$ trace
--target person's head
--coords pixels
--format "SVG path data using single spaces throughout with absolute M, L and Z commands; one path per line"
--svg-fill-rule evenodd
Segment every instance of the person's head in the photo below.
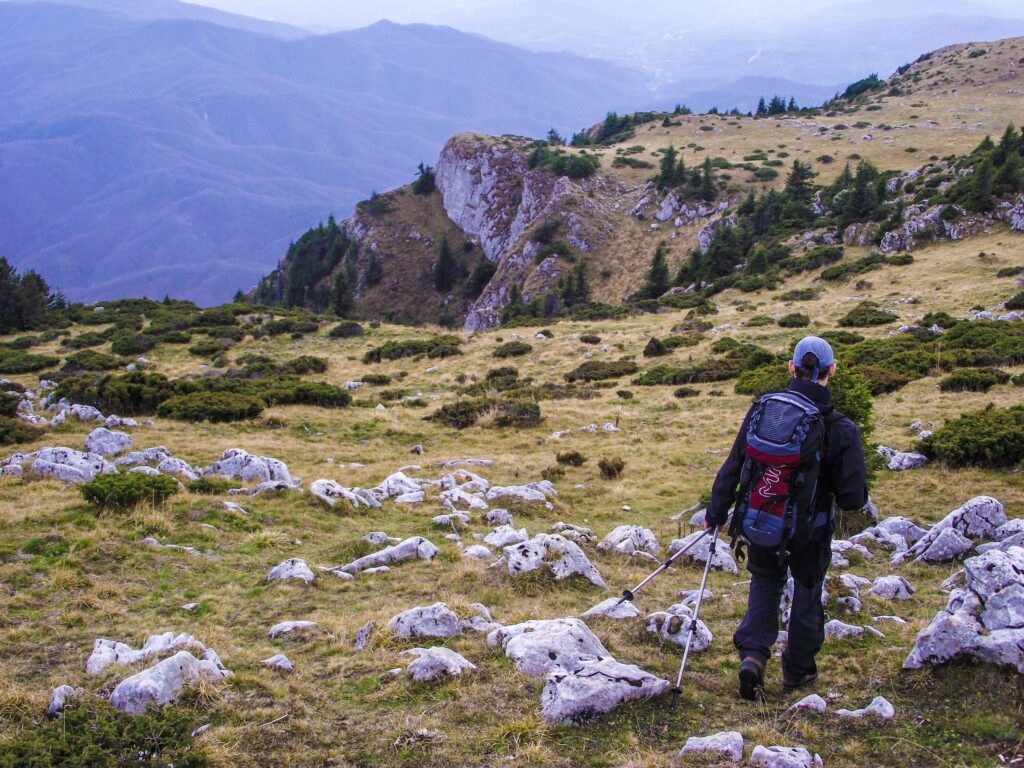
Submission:
M 791 376 L 808 381 L 812 381 L 822 385 L 827 385 L 829 380 L 835 375 L 836 365 L 834 354 L 832 349 L 828 342 L 816 336 L 809 336 L 802 339 L 795 347 L 792 359 L 789 363 L 789 369 Z

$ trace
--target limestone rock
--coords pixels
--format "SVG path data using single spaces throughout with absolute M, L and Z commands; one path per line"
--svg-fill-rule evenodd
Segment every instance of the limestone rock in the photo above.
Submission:
M 791 711 L 812 711 L 821 714 L 825 713 L 827 706 L 826 701 L 819 695 L 815 694 L 811 694 L 798 701 L 788 708 Z
M 227 678 L 231 673 L 223 667 L 216 655 L 208 651 L 207 658 L 200 660 L 187 651 L 180 651 L 173 656 L 158 663 L 152 667 L 127 678 L 116 687 L 110 697 L 111 704 L 118 709 L 129 714 L 143 714 L 150 705 L 159 706 L 176 701 L 186 687 L 205 682 L 218 682 Z
M 31 468 L 33 473 L 39 476 L 52 477 L 66 482 L 75 483 L 85 482 L 92 479 L 98 474 L 115 473 L 116 467 L 98 454 L 87 453 L 64 447 L 53 448 L 44 448 L 30 455 L 34 460 Z
M 578 544 L 583 543 L 592 543 L 597 541 L 596 537 L 589 528 L 579 526 L 562 522 L 558 522 L 551 527 L 553 531 Z
M 366 506 L 372 508 L 381 508 L 381 503 L 370 491 L 360 488 L 346 488 L 334 481 L 326 479 L 318 479 L 309 486 L 310 493 L 333 508 L 339 500 L 345 500 L 355 508 Z
M 261 664 L 283 671 L 290 672 L 294 671 L 294 665 L 285 654 L 275 654 L 275 655 L 261 661 Z
M 115 461 L 115 465 L 121 467 L 128 467 L 152 463 L 158 463 L 170 457 L 170 452 L 165 446 L 158 446 L 137 451 L 133 451 L 120 458 Z
M 991 538 L 996 541 L 1004 541 L 1009 538 L 1024 533 L 1024 519 L 1020 518 L 1016 518 L 1006 522 L 995 529 L 991 535 Z
M 690 608 L 682 603 L 677 603 L 665 610 L 648 615 L 646 628 L 649 633 L 659 636 L 662 640 L 684 647 L 688 636 L 693 617 L 693 613 Z M 707 649 L 713 643 L 713 636 L 710 630 L 702 620 L 697 619 L 690 648 L 691 652 L 699 652 Z
M 431 541 L 419 536 L 408 538 L 401 542 L 331 570 L 339 570 L 347 573 L 354 574 L 372 567 L 396 564 L 405 560 L 414 558 L 430 560 L 440 551 Z
M 291 558 L 276 566 L 268 573 L 268 581 L 273 581 L 294 579 L 299 580 L 308 585 L 315 579 L 315 575 L 304 560 L 297 558 Z
M 678 755 L 682 758 L 691 753 L 716 755 L 730 762 L 737 763 L 741 762 L 743 757 L 744 739 L 738 731 L 726 731 L 703 737 L 689 737 Z
M 143 474 L 149 476 L 160 476 L 161 474 L 157 469 L 144 465 L 134 467 L 129 470 L 129 474 Z
M 191 481 L 198 480 L 199 476 L 198 472 L 186 462 L 178 458 L 170 457 L 166 457 L 160 461 L 156 468 L 161 473 L 170 475 L 179 476 Z
M 915 591 L 915 589 L 908 580 L 901 576 L 894 575 L 878 577 L 869 591 L 869 594 L 887 600 L 907 600 L 911 599 Z
M 296 632 L 314 628 L 318 626 L 317 622 L 303 620 L 297 621 L 284 621 L 274 625 L 269 631 L 268 635 L 272 640 Z
M 370 621 L 357 630 L 353 645 L 353 649 L 357 652 L 364 650 L 375 627 L 375 623 Z
M 469 516 L 464 513 L 458 512 L 456 513 L 444 514 L 436 516 L 432 518 L 432 523 L 437 526 L 445 528 L 463 529 L 467 527 L 470 521 Z
M 711 563 L 712 570 L 719 570 L 733 574 L 738 574 L 738 568 L 727 543 L 719 538 L 715 548 L 715 553 Z M 706 563 L 710 554 L 711 535 L 705 537 L 684 555 L 680 559 L 702 564 Z M 681 539 L 676 539 L 670 544 L 668 552 L 670 556 L 689 545 L 695 540 L 702 536 L 704 532 L 696 532 Z
M 496 527 L 503 525 L 507 525 L 511 526 L 513 522 L 512 516 L 507 509 L 493 508 L 482 515 L 483 522 L 489 525 Z
M 613 597 L 605 600 L 592 607 L 582 614 L 580 618 L 586 618 L 594 616 L 602 616 L 613 619 L 627 619 L 634 618 L 640 615 L 640 611 L 630 601 L 620 602 L 620 598 Z
M 457 615 L 442 602 L 438 602 L 430 606 L 412 608 L 396 615 L 390 619 L 387 626 L 392 631 L 399 637 L 406 638 L 437 638 L 444 639 L 461 634 L 461 625 Z
M 837 639 L 842 640 L 860 637 L 867 634 L 872 634 L 881 637 L 885 635 L 873 627 L 867 626 L 858 626 L 847 624 L 838 620 L 833 619 L 826 623 L 824 627 L 825 639 Z
M 957 558 L 969 551 L 973 548 L 973 542 L 954 528 L 945 528 L 940 531 L 937 536 L 930 540 L 927 546 L 916 558 L 916 562 L 929 563 L 935 563 L 948 562 Z
M 541 696 L 541 717 L 547 722 L 559 724 L 583 724 L 591 722 L 626 702 L 641 699 L 648 699 L 661 695 L 669 689 L 669 683 L 633 665 L 622 664 L 609 657 L 582 656 L 574 655 L 560 657 L 547 676 Z
M 820 757 L 816 754 L 812 755 L 805 747 L 787 747 L 777 746 L 765 747 L 761 745 L 756 745 L 753 750 L 750 757 L 750 765 L 756 768 L 824 768 Z
M 477 667 L 459 654 L 447 648 L 439 646 L 430 648 L 415 648 L 404 651 L 401 655 L 408 655 L 417 657 L 408 665 L 407 672 L 412 680 L 418 682 L 430 681 L 447 676 L 456 676 L 465 671 L 475 671 Z
M 652 555 L 657 555 L 660 548 L 653 532 L 646 528 L 634 525 L 620 525 L 609 532 L 598 546 L 598 550 L 615 552 L 630 555 L 636 552 L 646 552 Z
M 473 545 L 463 550 L 462 556 L 474 559 L 485 560 L 493 560 L 495 557 L 491 550 L 482 545 Z
M 875 716 L 881 719 L 892 719 L 895 715 L 895 710 L 891 703 L 883 697 L 879 696 L 874 698 L 867 707 L 858 710 L 838 709 L 835 714 L 839 717 L 848 718 L 862 718 L 871 715 Z
M 962 536 L 951 538 L 947 535 L 943 545 L 934 552 L 934 556 L 943 556 L 947 552 L 953 552 L 957 547 L 961 547 L 961 551 L 951 555 L 949 560 L 969 550 L 963 546 L 963 537 L 974 539 L 993 536 L 996 530 L 1007 522 L 1004 506 L 997 500 L 988 496 L 980 496 L 971 499 L 960 507 L 954 510 L 934 525 L 907 550 L 893 556 L 892 560 L 895 565 L 914 559 L 921 559 L 921 555 L 928 551 L 945 530 L 952 529 Z M 925 557 L 924 562 L 937 562 Z
M 96 639 L 93 650 L 86 663 L 86 672 L 91 675 L 98 674 L 112 664 L 125 665 L 134 664 L 165 652 L 173 650 L 191 649 L 206 650 L 205 645 L 189 634 L 183 633 L 176 635 L 170 632 L 148 636 L 140 649 L 135 649 L 123 643 L 105 639 Z
M 566 659 L 574 657 L 605 657 L 610 655 L 601 642 L 583 621 L 577 618 L 563 618 L 551 620 L 533 620 L 500 628 L 491 632 L 487 637 L 488 648 L 502 647 L 507 657 L 512 659 L 518 670 L 531 677 L 540 677 L 546 675 L 561 657 Z
M 525 528 L 517 530 L 509 525 L 503 525 L 495 529 L 486 535 L 484 539 L 485 544 L 500 548 L 524 542 L 528 540 L 529 536 Z
M 510 576 L 542 569 L 550 571 L 556 580 L 562 580 L 578 574 L 603 590 L 608 588 L 600 574 L 577 544 L 558 534 L 539 534 L 533 538 L 523 543 L 505 547 L 503 551 Z
M 924 466 L 928 463 L 928 458 L 922 454 L 915 452 L 903 452 L 881 446 L 877 452 L 886 458 L 888 469 L 892 471 L 903 471 L 918 468 Z
M 297 485 L 298 481 L 291 476 L 286 465 L 281 461 L 273 458 L 252 455 L 241 449 L 228 449 L 223 452 L 222 458 L 204 469 L 202 474 L 223 476 L 229 479 L 238 479 L 244 482 L 280 481 L 292 485 Z
M 102 413 L 94 407 L 77 404 L 73 404 L 68 410 L 69 413 L 80 421 L 103 421 L 104 417 Z
M 540 502 L 546 502 L 549 496 L 558 496 L 551 482 L 543 480 L 521 486 L 493 486 L 486 492 L 485 497 L 488 502 L 507 497 L 519 498 L 525 501 Z
M 83 695 L 83 689 L 64 684 L 52 690 L 46 713 L 48 717 L 53 718 L 61 714 L 71 699 Z

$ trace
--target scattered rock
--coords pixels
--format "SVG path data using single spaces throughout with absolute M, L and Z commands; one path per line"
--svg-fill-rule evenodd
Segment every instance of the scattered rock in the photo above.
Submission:
M 186 687 L 205 682 L 220 682 L 232 674 L 226 670 L 212 651 L 207 650 L 202 661 L 187 651 L 181 651 L 144 671 L 128 677 L 115 688 L 110 697 L 110 703 L 118 709 L 129 714 L 143 714 L 150 705 L 159 706 L 176 701 Z
M 928 563 L 940 563 L 954 560 L 973 549 L 973 542 L 954 528 L 944 528 L 933 538 L 929 540 L 927 545 L 916 559 L 917 562 Z
M 447 528 L 463 529 L 468 526 L 470 519 L 468 515 L 462 512 L 452 513 L 439 515 L 432 518 L 432 523 L 437 526 Z
M 336 505 L 339 500 L 345 500 L 354 508 L 365 506 L 373 508 L 381 508 L 381 503 L 370 491 L 360 488 L 347 488 L 342 486 L 334 481 L 325 479 L 318 479 L 309 486 L 310 493 L 332 507 Z
M 302 581 L 307 585 L 313 582 L 315 575 L 304 560 L 296 558 L 291 558 L 275 566 L 268 575 L 268 581 L 272 581 L 294 579 Z
M 99 427 L 91 432 L 85 441 L 85 447 L 89 452 L 105 456 L 115 456 L 131 448 L 133 441 L 132 437 L 125 433 L 112 431 L 104 427 Z
M 462 555 L 465 557 L 482 560 L 493 560 L 495 557 L 491 550 L 482 545 L 473 545 L 463 550 Z
M 646 628 L 649 633 L 657 635 L 663 640 L 683 647 L 686 643 L 693 617 L 693 611 L 681 602 L 670 606 L 667 610 L 650 614 L 647 618 Z M 699 652 L 709 648 L 713 641 L 713 636 L 710 630 L 702 620 L 697 619 L 690 648 L 690 652 Z
M 375 623 L 370 621 L 357 630 L 353 645 L 354 650 L 357 652 L 364 650 L 375 627 Z
M 492 546 L 502 548 L 527 541 L 529 537 L 525 528 L 517 530 L 509 525 L 504 525 L 495 529 L 486 535 L 484 539 L 485 543 Z
M 877 716 L 882 719 L 892 719 L 895 715 L 895 710 L 892 704 L 888 700 L 880 696 L 874 698 L 867 707 L 858 710 L 838 709 L 835 714 L 839 717 L 848 718 L 862 718 L 871 715 Z
M 241 449 L 228 449 L 223 452 L 221 460 L 213 463 L 202 471 L 203 476 L 216 475 L 248 482 L 280 481 L 292 486 L 298 485 L 299 481 L 291 477 L 286 464 L 277 459 L 252 455 Z
M 487 646 L 493 648 L 501 645 L 507 657 L 513 660 L 517 670 L 531 677 L 545 676 L 557 662 L 574 657 L 605 657 L 610 655 L 601 642 L 583 621 L 577 618 L 563 618 L 551 620 L 533 620 L 500 628 L 491 632 L 487 637 Z
M 719 570 L 732 574 L 738 574 L 738 569 L 729 548 L 728 543 L 718 538 L 714 556 L 711 563 L 712 570 Z M 711 539 L 710 535 L 705 537 L 684 555 L 680 559 L 702 564 L 706 563 L 710 554 Z M 674 540 L 670 545 L 668 552 L 670 557 L 704 535 L 702 531 L 698 531 L 683 538 Z
M 558 724 L 583 724 L 591 722 L 626 702 L 641 699 L 649 699 L 663 694 L 669 687 L 669 682 L 650 674 L 636 666 L 623 664 L 609 657 L 572 655 L 560 657 L 547 676 L 541 696 L 541 716 L 545 721 Z
M 115 466 L 126 467 L 130 467 L 145 464 L 154 463 L 158 463 L 170 457 L 170 452 L 165 446 L 158 446 L 128 453 L 115 461 Z
M 558 581 L 578 574 L 603 590 L 608 588 L 600 574 L 577 544 L 558 534 L 539 534 L 526 542 L 505 547 L 503 551 L 509 574 L 513 576 L 541 569 L 548 569 Z
M 507 509 L 494 508 L 488 511 L 481 516 L 482 520 L 487 524 L 496 527 L 504 525 L 512 526 L 513 522 L 512 516 Z
M 823 768 L 822 759 L 816 754 L 812 755 L 805 747 L 785 747 L 777 746 L 765 747 L 757 744 L 750 755 L 750 765 L 756 768 Z
M 743 755 L 744 741 L 742 735 L 736 731 L 726 731 L 703 737 L 689 737 L 678 755 L 684 757 L 690 753 L 717 755 L 730 762 L 737 763 L 741 762 Z
M 31 469 L 34 474 L 45 477 L 52 477 L 69 483 L 81 483 L 92 479 L 98 474 L 115 473 L 116 467 L 98 454 L 87 453 L 64 447 L 42 448 L 28 456 L 34 458 Z
M 934 525 L 905 551 L 896 553 L 892 558 L 893 564 L 899 564 L 911 559 L 916 559 L 923 562 L 942 562 L 934 557 L 952 559 L 969 550 L 964 544 L 964 537 L 972 539 L 992 537 L 999 528 L 1007 522 L 1004 507 L 997 499 L 987 496 L 980 496 L 971 499 L 963 505 L 950 513 Z M 946 536 L 945 541 L 925 558 L 921 557 L 931 549 L 943 532 L 951 528 L 962 536 L 955 537 Z
M 268 634 L 271 639 L 275 639 L 295 632 L 314 628 L 319 626 L 316 622 L 301 620 L 299 621 L 284 621 L 274 625 L 269 631 Z
M 888 469 L 892 471 L 903 471 L 918 468 L 926 465 L 929 461 L 927 457 L 920 453 L 916 452 L 903 452 L 884 446 L 880 446 L 878 450 L 879 454 L 886 458 Z
M 908 580 L 901 576 L 894 575 L 878 577 L 869 591 L 869 594 L 887 600 L 907 600 L 911 599 L 915 591 L 915 589 Z
M 812 694 L 803 698 L 789 707 L 789 711 L 812 711 L 821 714 L 825 713 L 827 706 L 826 701 L 820 695 Z
M 83 689 L 64 684 L 52 690 L 46 713 L 48 717 L 54 718 L 61 714 L 70 700 L 83 694 Z
M 275 668 L 282 671 L 293 672 L 295 667 L 285 654 L 277 654 L 264 660 L 261 663 L 261 664 Z
M 431 541 L 418 536 L 409 538 L 399 543 L 358 559 L 348 564 L 327 570 L 334 571 L 339 570 L 350 574 L 354 574 L 372 567 L 395 564 L 405 560 L 414 558 L 430 560 L 440 551 Z
M 125 665 L 134 664 L 165 652 L 173 650 L 189 649 L 206 650 L 206 646 L 189 634 L 183 633 L 176 635 L 170 632 L 148 636 L 141 649 L 135 649 L 123 643 L 105 639 L 96 639 L 93 650 L 86 663 L 86 672 L 91 675 L 98 674 L 112 664 Z
M 621 602 L 620 598 L 612 597 L 601 602 L 581 614 L 581 618 L 585 618 L 595 616 L 602 616 L 613 619 L 627 619 L 634 618 L 640 615 L 640 611 L 629 601 Z
M 447 676 L 457 676 L 465 670 L 475 671 L 477 667 L 459 654 L 447 648 L 441 646 L 429 648 L 415 648 L 404 651 L 401 655 L 411 655 L 417 658 L 408 665 L 407 672 L 412 680 L 418 682 L 430 681 Z
M 398 614 L 390 619 L 387 626 L 392 631 L 399 637 L 406 638 L 437 638 L 444 639 L 461 634 L 461 625 L 457 615 L 442 602 L 438 602 L 430 606 L 413 608 Z
M 583 543 L 593 543 L 597 540 L 591 529 L 575 525 L 562 522 L 558 522 L 551 527 L 553 531 L 578 544 Z
M 602 551 L 612 551 L 624 554 L 631 555 L 635 552 L 646 552 L 652 555 L 657 555 L 660 548 L 653 532 L 646 528 L 634 525 L 620 525 L 610 531 L 598 545 L 598 549 Z
M 824 634 L 826 639 L 837 639 L 842 640 L 854 638 L 858 638 L 865 634 L 873 634 L 880 637 L 884 637 L 884 634 L 872 627 L 868 626 L 858 626 L 847 624 L 838 620 L 833 619 L 826 623 L 824 627 Z

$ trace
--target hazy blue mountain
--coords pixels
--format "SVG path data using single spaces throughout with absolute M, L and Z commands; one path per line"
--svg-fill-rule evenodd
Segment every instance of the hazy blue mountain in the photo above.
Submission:
M 536 54 L 449 29 L 384 23 L 356 31 L 291 40 L 191 19 L 148 21 L 86 8 L 36 3 L 0 3 L 0 234 L 0 251 L 21 268 L 35 268 L 74 299 L 169 293 L 205 302 L 222 301 L 272 268 L 292 238 L 331 213 L 344 217 L 359 199 L 411 180 L 418 162 L 432 162 L 448 135 L 463 130 L 542 136 L 552 125 L 566 132 L 599 121 L 607 110 L 645 108 L 650 100 L 636 76 L 603 63 L 563 54 Z

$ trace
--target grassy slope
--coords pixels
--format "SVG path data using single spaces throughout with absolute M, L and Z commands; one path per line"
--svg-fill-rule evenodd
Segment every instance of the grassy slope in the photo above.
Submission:
M 461 558 L 429 520 L 441 510 L 436 501 L 408 508 L 390 504 L 370 515 L 329 512 L 299 494 L 246 501 L 247 515 L 224 511 L 217 498 L 180 494 L 162 508 L 98 515 L 59 482 L 0 480 L 0 738 L 39 725 L 50 688 L 62 683 L 85 686 L 92 707 L 129 669 L 87 680 L 83 665 L 97 636 L 138 644 L 152 631 L 189 631 L 216 649 L 235 675 L 227 685 L 188 696 L 185 705 L 213 727 L 197 739 L 224 765 L 426 765 L 669 766 L 686 737 L 735 727 L 753 744 L 806 744 L 832 766 L 989 765 L 1019 752 L 1024 702 L 1019 675 L 968 663 L 908 674 L 899 668 L 917 632 L 946 601 L 938 586 L 953 566 L 900 568 L 919 590 L 912 603 L 892 606 L 867 597 L 863 617 L 848 617 L 833 603 L 828 615 L 857 623 L 882 613 L 900 613 L 909 626 L 883 625 L 887 638 L 825 644 L 818 691 L 853 709 L 882 694 L 897 706 L 897 719 L 884 725 L 787 714 L 776 662 L 769 669 L 770 701 L 755 707 L 736 698 L 730 635 L 746 603 L 742 576 L 712 575 L 715 597 L 702 614 L 717 638 L 711 649 L 692 658 L 680 711 L 669 716 L 662 701 L 626 706 L 593 727 L 553 728 L 538 720 L 539 682 L 526 679 L 475 635 L 448 643 L 480 667 L 478 672 L 447 683 L 423 685 L 386 677 L 386 670 L 406 663 L 398 652 L 413 645 L 375 634 L 368 650 L 356 655 L 349 646 L 355 630 L 369 619 L 380 625 L 400 610 L 442 599 L 458 609 L 479 600 L 503 623 L 578 614 L 607 595 L 587 585 L 520 581 Z M 534 481 L 560 450 L 579 449 L 591 459 L 555 483 L 561 493 L 555 510 L 517 513 L 516 524 L 538 534 L 560 519 L 589 526 L 601 536 L 621 522 L 649 525 L 664 546 L 684 529 L 668 519 L 707 490 L 731 437 L 748 401 L 726 384 L 700 385 L 702 396 L 679 402 L 668 388 L 629 387 L 637 396 L 626 402 L 605 389 L 598 400 L 543 402 L 544 424 L 529 430 L 472 429 L 459 433 L 422 420 L 429 410 L 392 406 L 384 416 L 368 409 L 273 408 L 265 414 L 279 422 L 197 427 L 162 419 L 155 428 L 134 430 L 137 446 L 163 445 L 194 464 L 205 464 L 231 446 L 283 459 L 306 484 L 321 477 L 370 487 L 403 464 L 477 455 L 497 462 L 483 474 L 495 483 Z M 910 267 L 888 267 L 865 276 L 872 284 L 855 296 L 852 284 L 825 284 L 819 302 L 784 305 L 776 292 L 745 296 L 757 305 L 740 312 L 733 292 L 720 295 L 716 324 L 737 324 L 754 313 L 809 312 L 813 331 L 832 328 L 854 299 L 916 296 L 921 303 L 896 307 L 908 319 L 934 309 L 961 315 L 976 302 L 989 307 L 1014 292 L 1012 280 L 992 277 L 999 267 L 1022 263 L 1019 238 L 1001 228 L 984 237 L 922 249 Z M 466 340 L 463 357 L 363 365 L 366 348 L 424 332 L 384 325 L 360 339 L 338 341 L 320 334 L 297 341 L 247 342 L 230 353 L 256 350 L 282 360 L 304 353 L 328 356 L 332 366 L 322 378 L 338 384 L 368 372 L 409 373 L 400 386 L 449 403 L 457 375 L 477 376 L 502 363 L 489 354 L 509 330 L 490 331 Z M 932 468 L 881 476 L 873 493 L 883 513 L 932 523 L 974 494 L 995 494 L 1016 517 L 1024 506 L 1021 474 Z M 593 330 L 613 349 L 595 358 L 637 355 L 651 334 L 664 337 L 684 312 L 602 323 L 557 324 L 552 338 L 512 364 L 538 381 L 557 381 L 591 349 L 572 335 Z M 313 565 L 337 565 L 367 550 L 358 537 L 370 530 L 431 537 L 443 550 L 435 562 L 402 564 L 389 573 L 344 583 L 323 575 L 311 586 L 265 583 L 270 567 L 293 555 Z M 905 449 L 913 443 L 905 425 L 916 419 L 943 421 L 973 407 L 1020 402 L 1020 389 L 1000 385 L 987 394 L 940 393 L 933 378 L 875 400 L 879 440 Z M 903 113 L 936 116 L 942 126 L 892 134 L 928 154 L 967 149 L 1009 119 L 1009 107 L 989 92 L 993 107 L 968 119 L 988 122 L 969 134 L 946 109 L 957 102 L 937 94 L 926 111 L 888 98 L 884 121 L 895 124 Z M 591 626 L 617 658 L 672 678 L 679 654 L 650 640 L 638 622 L 594 621 Z M 685 565 L 658 580 L 638 600 L 643 613 L 662 609 L 699 582 L 699 569 Z M 648 565 L 587 550 L 614 591 L 631 586 L 649 571 Z M 269 641 L 265 630 L 283 619 L 315 619 L 326 631 L 291 640 Z M 181 348 L 162 346 L 149 355 L 169 375 L 196 373 L 199 365 Z M 798 334 L 772 327 L 725 331 L 780 351 Z M 730 148 L 737 155 L 768 143 L 745 128 L 704 146 Z M 32 446 L 80 445 L 89 429 L 72 424 Z M 556 442 L 551 431 L 617 420 L 621 433 L 578 433 Z M 196 547 L 210 557 L 152 550 L 138 543 L 145 536 Z M 596 459 L 616 454 L 628 462 L 621 480 L 601 481 Z M 875 141 L 892 157 L 875 159 L 883 167 L 916 165 L 920 156 Z M 869 562 L 855 562 L 849 571 L 870 578 L 892 572 L 882 552 Z M 271 673 L 259 661 L 283 651 L 297 664 L 294 676 Z M 710 340 L 658 362 L 705 357 Z M 795 143 L 798 130 L 779 125 L 777 143 Z M 444 739 L 416 739 L 420 727 L 442 732 Z M 812 275 L 787 282 L 783 290 L 811 285 Z M 427 446 L 422 459 L 407 453 L 416 442 Z M 202 604 L 192 615 L 178 607 L 191 600 Z

